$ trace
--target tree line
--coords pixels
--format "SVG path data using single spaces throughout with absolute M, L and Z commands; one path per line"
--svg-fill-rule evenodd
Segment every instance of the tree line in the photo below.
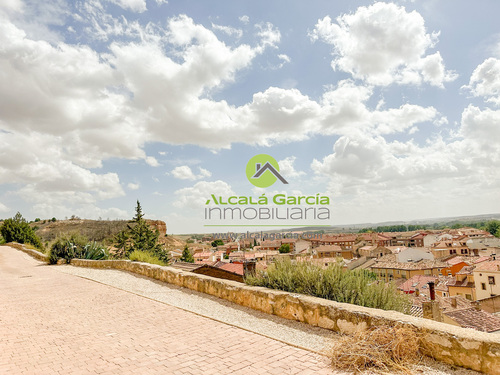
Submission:
M 497 237 L 500 237 L 500 220 L 489 220 L 491 221 L 467 222 L 455 222 L 436 223 L 425 225 L 407 225 L 401 224 L 397 225 L 381 226 L 360 229 L 357 233 L 386 232 L 405 232 L 430 229 L 428 230 L 434 230 L 457 229 L 467 227 L 484 230 Z

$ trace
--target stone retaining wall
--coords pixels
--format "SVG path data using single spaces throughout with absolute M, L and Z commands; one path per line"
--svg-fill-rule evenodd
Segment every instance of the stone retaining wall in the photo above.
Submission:
M 6 246 L 9 246 L 17 249 L 22 251 L 36 259 L 44 262 L 48 262 L 48 256 L 36 250 L 31 249 L 27 248 L 22 244 L 21 244 L 14 242 L 12 243 L 7 243 Z
M 214 296 L 263 312 L 343 333 L 350 333 L 360 330 L 364 330 L 372 326 L 387 325 L 412 325 L 422 336 L 422 351 L 437 360 L 490 374 L 500 375 L 500 335 L 481 332 L 470 329 L 466 329 L 426 319 L 418 318 L 392 311 L 386 311 L 331 301 L 319 298 L 279 291 L 261 287 L 255 287 L 228 280 L 219 279 L 180 270 L 170 267 L 164 267 L 125 260 L 88 260 L 72 259 L 71 264 L 75 266 L 98 268 L 110 268 L 124 270 Z

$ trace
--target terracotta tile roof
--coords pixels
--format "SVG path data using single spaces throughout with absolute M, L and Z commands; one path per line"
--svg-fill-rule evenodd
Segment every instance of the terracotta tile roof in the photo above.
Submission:
M 466 266 L 461 269 L 461 270 L 456 273 L 458 275 L 472 275 L 475 268 L 474 266 Z
M 407 293 L 414 293 L 417 287 L 421 291 L 428 290 L 428 282 L 436 282 L 438 279 L 438 277 L 434 276 L 415 275 L 406 281 L 397 288 Z
M 375 249 L 379 246 L 377 245 L 366 245 L 368 246 L 364 246 L 358 249 L 359 250 L 361 250 L 370 251 Z
M 500 271 L 500 260 L 495 260 L 493 261 L 488 261 L 482 262 L 476 266 L 475 271 Z
M 227 271 L 231 272 L 241 275 L 245 274 L 244 273 L 243 268 L 243 264 L 241 263 L 227 263 L 223 265 L 219 267 L 217 267 Z
M 450 282 L 454 282 L 452 281 L 456 279 L 455 278 L 451 276 L 440 276 L 435 286 L 435 290 L 446 292 L 448 292 L 449 289 L 448 284 Z
M 440 307 L 443 312 L 447 312 L 471 308 L 473 307 L 473 302 L 461 296 L 456 295 L 458 296 L 446 297 L 440 298 L 439 303 Z
M 460 281 L 455 278 L 454 278 L 447 282 L 448 287 L 463 287 L 474 288 L 476 283 L 468 281 L 466 277 L 463 281 Z
M 453 255 L 453 256 L 443 259 L 443 261 L 444 261 L 450 265 L 450 266 L 463 262 L 463 257 L 459 256 L 457 256 Z
M 319 253 L 320 252 L 341 252 L 342 250 L 342 248 L 340 246 L 336 245 L 321 245 L 313 249 Z
M 432 244 L 432 247 L 437 250 L 442 249 L 446 249 L 459 247 L 463 247 L 468 248 L 467 244 L 465 241 L 453 240 L 445 240 Z
M 266 241 L 262 241 L 260 245 L 262 246 L 260 247 L 278 247 L 278 249 L 281 245 L 281 241 L 275 240 L 276 241 L 267 240 Z
M 362 264 L 357 267 L 353 268 L 356 269 L 368 269 L 377 261 L 373 258 L 371 259 L 370 259 L 366 262 Z
M 319 238 L 314 238 L 308 239 L 308 241 L 319 242 L 355 242 L 358 236 L 354 235 L 334 236 L 326 236 L 326 235 Z
M 482 262 L 487 261 L 491 258 L 487 256 L 481 256 L 477 258 L 473 263 L 473 264 L 477 264 Z
M 395 254 L 388 254 L 378 259 L 376 263 L 371 268 L 375 268 L 394 269 L 409 270 L 432 269 L 437 268 L 446 268 L 448 265 L 445 263 L 440 261 L 423 259 L 416 262 L 397 262 L 396 260 L 389 260 L 391 256 L 395 258 Z
M 199 252 L 192 255 L 196 258 L 207 258 L 211 256 L 212 254 L 212 252 Z
M 474 308 L 467 309 L 459 310 L 448 312 L 443 313 L 451 318 L 458 324 L 462 327 L 467 328 L 472 328 L 480 331 L 487 332 L 495 332 L 500 330 L 500 318 L 494 315 L 481 310 L 477 310 Z
M 438 295 L 436 295 L 436 300 L 439 304 L 439 307 L 442 312 L 449 312 L 453 311 L 473 308 L 473 305 L 471 301 L 464 298 L 460 296 L 446 297 L 441 297 Z M 429 296 L 425 295 L 415 296 L 415 294 L 412 294 L 413 305 L 415 306 L 422 307 L 422 303 L 430 301 Z

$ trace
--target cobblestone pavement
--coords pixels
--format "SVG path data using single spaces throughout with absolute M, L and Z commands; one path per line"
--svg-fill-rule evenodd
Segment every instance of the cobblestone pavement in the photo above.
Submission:
M 325 357 L 246 330 L 229 325 L 147 298 L 92 281 L 58 271 L 55 266 L 48 266 L 15 249 L 0 246 L 0 374 L 239 374 L 333 374 Z

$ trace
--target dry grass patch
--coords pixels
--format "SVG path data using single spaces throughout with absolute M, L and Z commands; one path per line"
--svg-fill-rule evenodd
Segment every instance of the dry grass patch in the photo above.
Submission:
M 419 348 L 420 339 L 418 334 L 415 329 L 407 326 L 393 327 L 385 326 L 378 326 L 356 334 L 342 336 L 329 350 L 328 354 L 331 359 L 332 366 L 337 369 L 347 370 L 355 372 L 361 372 L 366 370 L 375 371 L 379 373 L 411 373 L 409 366 L 416 364 L 422 357 Z

